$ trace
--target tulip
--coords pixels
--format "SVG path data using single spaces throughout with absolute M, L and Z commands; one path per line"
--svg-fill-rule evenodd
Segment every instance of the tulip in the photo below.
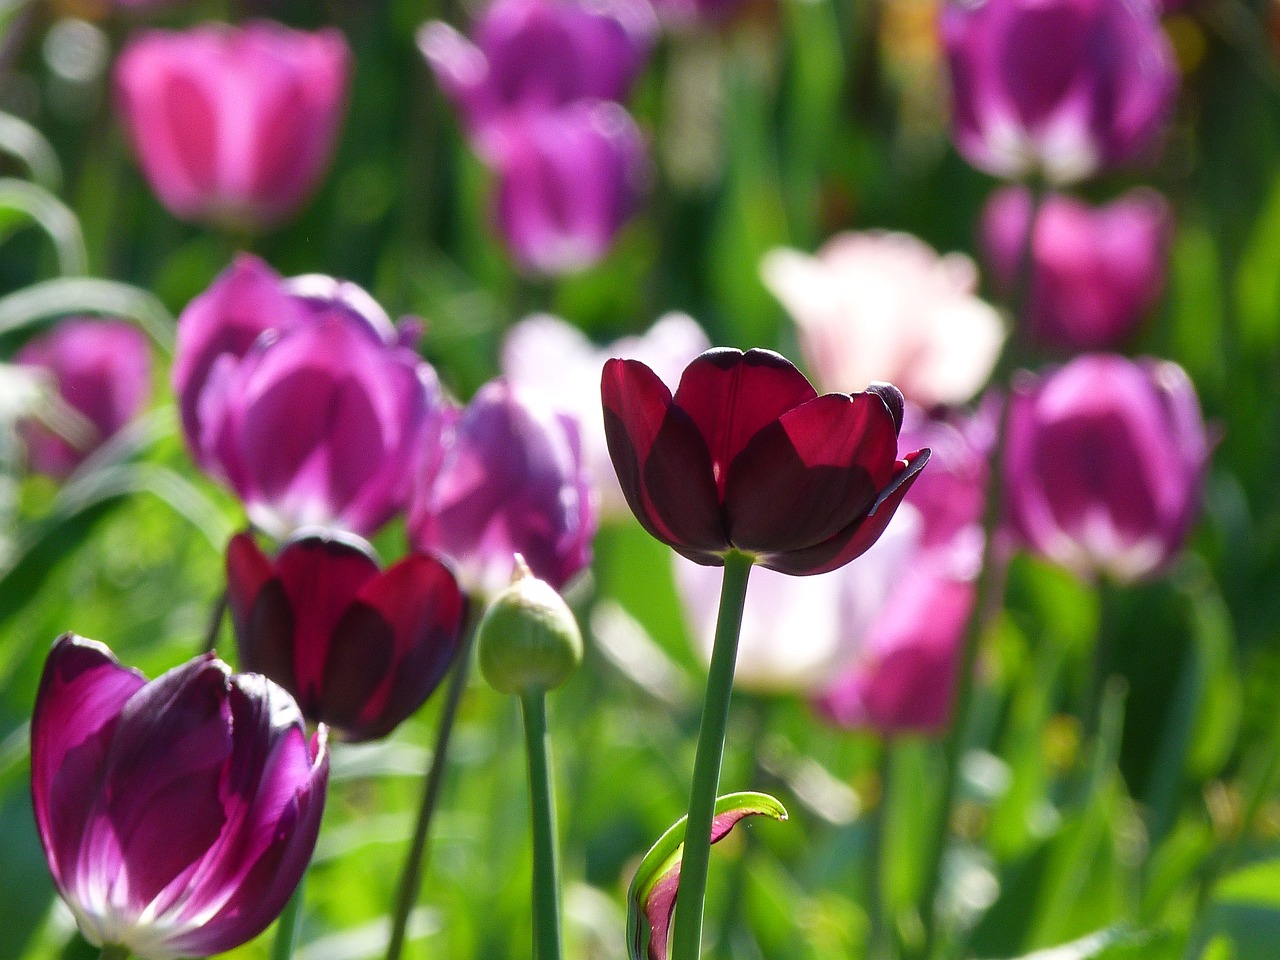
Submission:
M 620 230 L 638 208 L 647 177 L 645 146 L 636 124 L 622 107 L 606 101 L 581 101 L 560 111 L 531 114 L 504 126 L 492 144 L 492 159 L 498 179 L 494 210 L 496 224 L 514 259 L 527 271 L 550 275 L 569 274 L 590 268 L 607 254 Z
M 512 580 L 515 553 L 521 554 L 535 576 L 559 590 L 590 563 L 596 516 L 576 423 L 529 398 L 500 379 L 483 386 L 462 414 L 445 445 L 437 471 L 420 478 L 409 513 L 409 537 L 419 550 L 440 552 L 455 561 L 466 589 L 493 595 Z
M 182 32 L 148 30 L 133 37 L 116 66 L 116 88 L 123 120 L 147 179 L 165 207 L 177 218 L 239 229 L 272 227 L 292 217 L 312 194 L 329 163 L 343 112 L 352 55 L 340 32 L 330 29 L 308 34 L 266 21 L 251 21 L 239 27 L 211 23 Z
M 17 364 L 45 372 L 52 388 L 66 406 L 83 418 L 84 434 L 75 445 L 39 423 L 29 420 L 22 427 L 30 464 L 33 470 L 59 478 L 67 476 L 94 450 L 132 420 L 146 404 L 151 391 L 151 361 L 148 341 L 142 332 L 126 321 L 82 317 L 63 320 L 53 329 L 28 341 L 14 358 Z
M 209 653 L 151 680 L 121 665 L 105 646 L 67 633 L 56 642 L 45 665 L 31 723 L 31 782 L 36 824 L 58 892 L 69 907 L 84 937 L 94 945 L 122 948 L 146 960 L 208 956 L 229 950 L 255 937 L 279 914 L 297 885 L 313 851 L 323 809 L 329 764 L 324 728 L 308 738 L 301 715 L 289 694 L 262 675 L 235 675 Z
M 414 553 L 383 571 L 370 545 L 350 535 L 305 532 L 288 542 L 273 560 L 263 553 L 250 533 L 239 533 L 229 543 L 226 564 L 229 602 L 243 668 L 265 674 L 293 693 L 306 719 L 328 724 L 350 741 L 363 741 L 385 736 L 424 703 L 445 675 L 457 649 L 467 605 L 451 572 L 431 555 Z
M 765 285 L 784 305 L 797 324 L 802 351 L 821 388 L 829 390 L 861 390 L 874 381 L 889 381 L 899 387 L 907 399 L 924 407 L 968 402 L 990 377 L 1005 336 L 998 312 L 977 297 L 978 273 L 971 259 L 960 254 L 939 255 L 912 235 L 897 233 L 843 233 L 830 239 L 815 257 L 784 248 L 770 252 L 760 266 Z
M 1193 385 L 1183 370 L 1171 362 L 1145 359 L 1136 362 L 1114 355 L 1089 353 L 1041 379 L 1027 376 L 1012 395 L 1004 476 L 1012 525 L 1034 552 L 1083 576 L 1108 575 L 1126 583 L 1153 575 L 1170 562 L 1181 547 L 1198 511 L 1201 487 L 1211 448 Z
M 1068 196 L 1052 195 L 1045 199 L 1037 215 L 1031 252 L 1030 334 L 1047 345 L 1071 352 L 1116 348 L 1131 338 L 1138 324 L 1159 299 L 1165 283 L 1165 264 L 1172 232 L 1172 216 L 1167 202 L 1156 192 L 1139 187 L 1104 207 L 1093 208 Z M 990 197 L 982 221 L 982 242 L 994 275 L 1008 291 L 1019 283 L 1032 202 L 1028 189 L 1010 186 Z
M 624 100 L 647 59 L 656 36 L 656 18 L 647 0 L 611 0 L 589 4 L 580 0 L 497 0 L 487 7 L 476 23 L 474 43 L 440 20 L 424 24 L 418 33 L 418 45 L 444 91 L 461 114 L 468 133 L 481 147 L 489 130 L 514 116 L 558 110 L 581 100 Z
M 602 393 L 608 446 L 628 504 L 648 532 L 694 562 L 720 566 L 729 551 L 740 551 L 766 567 L 796 576 L 833 570 L 863 553 L 881 534 L 927 460 L 927 449 L 897 460 L 897 434 L 903 415 L 902 395 L 892 386 L 881 383 L 860 394 L 818 394 L 789 361 L 770 351 L 717 348 L 702 354 L 686 368 L 674 396 L 653 371 L 637 360 L 610 359 L 603 372 Z
M 611 462 L 604 431 L 599 385 L 604 364 L 611 356 L 641 360 L 658 374 L 665 384 L 674 388 L 685 366 L 710 346 L 705 333 L 690 316 L 672 312 L 662 317 L 643 335 L 619 339 L 603 349 L 594 345 L 581 331 L 557 317 L 545 314 L 528 317 L 515 325 L 505 336 L 502 352 L 502 368 L 505 379 L 516 390 L 576 420 L 581 432 L 584 459 L 603 518 L 626 515 L 628 509 Z
M 1152 146 L 1170 114 L 1177 91 L 1177 72 L 1173 52 L 1152 3 L 1111 0 L 988 0 L 982 3 L 946 0 L 941 17 L 941 31 L 950 67 L 953 98 L 953 136 L 959 152 L 974 166 L 1000 177 L 1021 177 L 1038 174 L 1057 184 L 1072 183 L 1107 168 L 1138 159 Z
M 371 533 L 406 506 L 418 461 L 436 451 L 445 418 L 444 403 L 434 371 L 406 347 L 383 311 L 358 286 L 324 277 L 302 277 L 283 281 L 259 259 L 243 255 L 180 315 L 172 378 L 189 447 L 200 466 L 229 485 L 244 502 L 253 523 L 280 537 L 308 525 L 338 526 L 361 535 Z

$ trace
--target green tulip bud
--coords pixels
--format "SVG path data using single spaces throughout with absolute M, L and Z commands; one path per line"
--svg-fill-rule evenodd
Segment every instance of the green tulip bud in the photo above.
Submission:
M 477 639 L 479 667 L 487 682 L 499 692 L 517 694 L 548 691 L 562 685 L 578 667 L 583 655 L 583 640 L 575 617 L 561 596 L 548 584 L 532 575 L 522 557 L 517 555 L 512 583 L 492 601 L 478 627 Z

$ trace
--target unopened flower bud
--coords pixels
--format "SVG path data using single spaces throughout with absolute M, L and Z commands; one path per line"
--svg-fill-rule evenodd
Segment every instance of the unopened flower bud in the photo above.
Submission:
M 576 619 L 562 597 L 547 583 L 533 576 L 518 554 L 512 584 L 498 595 L 487 610 L 478 628 L 477 642 L 480 669 L 488 683 L 499 692 L 517 694 L 548 691 L 562 685 L 579 666 L 583 653 L 583 642 Z

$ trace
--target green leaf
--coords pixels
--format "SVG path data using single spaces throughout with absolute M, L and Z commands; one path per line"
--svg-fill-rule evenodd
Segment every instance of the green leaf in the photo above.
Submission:
M 1120 925 L 1102 930 L 1066 944 L 1025 955 L 1018 960 L 1154 960 L 1162 954 L 1152 952 L 1168 940 L 1167 936 L 1150 931 L 1139 930 L 1126 925 Z
M 645 912 L 646 905 L 660 883 L 678 876 L 682 858 L 686 819 L 682 818 L 665 832 L 644 857 L 633 878 L 628 892 L 627 943 L 631 960 L 646 960 L 652 933 Z M 720 833 L 721 838 L 744 816 L 764 815 L 780 821 L 788 820 L 787 812 L 780 802 L 765 793 L 743 792 L 721 796 L 715 804 L 715 820 L 728 817 L 732 820 Z

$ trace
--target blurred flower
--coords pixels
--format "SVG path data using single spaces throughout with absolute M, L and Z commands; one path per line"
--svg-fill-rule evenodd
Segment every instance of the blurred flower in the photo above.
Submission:
M 684 367 L 710 345 L 705 334 L 694 319 L 678 312 L 662 316 L 644 335 L 621 338 L 603 349 L 596 346 L 577 328 L 550 314 L 531 316 L 519 322 L 506 334 L 502 351 L 503 374 L 513 388 L 576 420 L 580 428 L 584 458 L 604 518 L 625 515 L 629 512 L 609 456 L 604 430 L 599 384 L 604 364 L 611 357 L 641 360 L 669 386 L 675 386 Z
M 352 60 L 342 34 L 332 29 L 307 34 L 267 21 L 251 21 L 241 26 L 207 24 L 182 32 L 148 30 L 131 39 L 116 65 L 116 83 L 121 112 L 146 177 L 166 208 L 176 217 L 237 229 L 261 229 L 291 218 L 314 191 L 332 155 L 345 100 Z
M 806 359 L 820 385 L 827 390 L 858 390 L 877 380 L 894 382 L 909 400 L 926 407 L 966 402 L 987 382 L 998 356 L 1005 334 L 997 311 L 976 296 L 978 277 L 973 261 L 959 253 L 940 256 L 916 237 L 902 233 L 853 232 L 836 235 L 814 257 L 786 248 L 768 253 L 760 265 L 764 283 L 795 319 Z
M 71 473 L 86 456 L 130 422 L 146 404 L 151 391 L 151 357 L 146 335 L 127 321 L 77 317 L 61 321 L 52 330 L 29 340 L 16 354 L 16 364 L 45 372 L 57 397 L 75 416 L 77 445 L 32 418 L 25 421 L 22 429 L 30 466 L 35 471 L 62 478 Z
M 358 286 L 313 275 L 284 281 L 260 260 L 243 254 L 180 315 L 172 378 L 181 408 L 184 431 L 195 459 L 207 471 L 227 483 L 244 502 L 252 522 L 279 537 L 306 525 L 333 525 L 367 536 L 406 506 L 418 461 L 437 450 L 444 419 L 444 402 L 433 369 L 405 346 L 383 310 Z
M 1038 174 L 1057 184 L 1074 182 L 1106 168 L 1139 158 L 1153 143 L 1171 113 L 1178 82 L 1174 56 L 1154 5 L 1144 0 L 991 0 L 981 3 L 947 0 L 941 16 L 941 29 L 950 64 L 953 96 L 953 134 L 958 150 L 972 165 L 1000 177 L 1021 177 Z
M 1137 188 L 1109 204 L 1095 208 L 1067 196 L 1047 196 L 1037 214 L 1031 258 L 1032 279 L 1029 313 L 1032 335 L 1045 344 L 1073 352 L 1117 347 L 1130 339 L 1136 327 L 1159 298 L 1165 283 L 1165 267 L 1172 230 L 1172 214 L 1165 199 L 1150 189 Z M 1009 291 L 1016 287 L 1022 266 L 1032 199 L 1028 188 L 1010 186 L 992 195 L 983 214 L 982 238 L 985 255 L 999 283 Z
M 383 571 L 371 547 L 358 538 L 327 533 L 304 533 L 287 543 L 273 561 L 263 553 L 250 533 L 240 533 L 229 542 L 226 565 L 229 601 L 243 668 L 265 674 L 294 694 L 306 718 L 331 725 L 349 740 L 360 741 L 384 737 L 422 705 L 443 678 L 457 649 L 467 605 L 451 572 L 435 557 L 415 552 Z
M 612 359 L 603 368 L 602 395 L 609 449 L 628 504 L 647 531 L 692 561 L 719 566 L 725 553 L 734 549 L 753 554 L 761 565 L 793 575 L 810 575 L 834 569 L 859 556 L 880 536 L 929 455 L 921 450 L 897 460 L 897 433 L 903 413 L 901 393 L 884 383 L 863 393 L 819 395 L 791 363 L 771 351 L 708 350 L 686 368 L 674 397 L 658 376 L 640 361 Z
M 607 101 L 580 101 L 559 111 L 528 114 L 506 125 L 492 138 L 491 158 L 497 177 L 494 214 L 498 229 L 515 260 L 526 270 L 551 275 L 581 272 L 606 256 L 620 230 L 637 210 L 647 181 L 647 160 L 644 141 L 634 121 L 622 107 Z
M 1152 575 L 1178 553 L 1199 508 L 1201 486 L 1211 448 L 1193 385 L 1183 370 L 1171 362 L 1145 359 L 1135 362 L 1115 355 L 1093 354 L 1080 357 L 1044 378 L 1026 377 L 1013 393 L 1004 474 L 1012 524 L 1033 551 L 1082 575 L 1108 574 L 1126 582 Z
M 67 633 L 56 642 L 45 665 L 31 724 L 31 782 L 36 823 L 56 887 L 71 910 L 84 937 L 95 946 L 119 945 L 144 960 L 207 956 L 230 950 L 260 934 L 283 908 L 301 878 L 314 847 L 323 809 L 329 762 L 324 728 L 308 739 L 301 715 L 289 694 L 261 675 L 235 675 L 211 654 L 191 660 L 148 683 L 140 673 L 122 666 L 105 646 Z
M 534 574 L 559 590 L 589 564 L 597 520 L 575 420 L 556 413 L 499 379 L 484 385 L 467 406 L 447 439 L 437 471 L 423 471 L 409 513 L 409 537 L 418 549 L 439 552 L 456 561 L 463 584 L 468 590 L 493 595 L 511 583 L 515 553 L 521 554 Z
M 652 49 L 657 27 L 653 11 L 647 0 L 496 0 L 483 11 L 474 28 L 474 43 L 446 23 L 431 20 L 418 30 L 418 45 L 444 91 L 461 114 L 466 129 L 483 155 L 488 130 L 513 117 L 556 110 L 585 99 L 624 101 Z

